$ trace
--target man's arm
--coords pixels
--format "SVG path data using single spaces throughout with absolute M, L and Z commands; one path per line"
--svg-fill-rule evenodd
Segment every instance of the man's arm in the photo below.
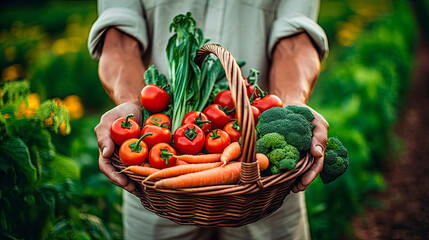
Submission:
M 118 105 L 124 103 L 131 103 L 139 105 L 139 95 L 144 83 L 143 74 L 146 69 L 143 64 L 141 50 L 138 42 L 133 38 L 125 34 L 114 28 L 110 28 L 107 32 L 105 36 L 103 47 L 99 62 L 99 74 L 101 82 L 106 91 L 113 101 Z
M 100 123 L 96 126 L 94 130 L 96 134 L 99 148 L 99 168 L 109 179 L 113 183 L 131 192 L 135 191 L 135 185 L 124 175 L 116 173 L 116 169 L 111 164 L 110 157 L 113 153 L 115 145 L 110 136 L 110 125 L 117 119 L 131 113 L 134 114 L 134 119 L 141 124 L 141 108 L 139 100 L 140 92 L 144 85 L 144 80 L 143 76 L 146 68 L 143 64 L 141 56 L 141 49 L 138 42 L 133 38 L 114 28 L 110 28 L 105 35 L 104 43 L 99 62 L 99 76 L 102 84 L 108 94 L 117 106 L 104 114 L 101 118 Z
M 284 38 L 279 41 L 274 49 L 272 56 L 272 65 L 270 71 L 270 78 L 269 85 L 270 93 L 277 95 L 283 100 L 284 105 L 293 105 L 306 106 L 313 90 L 319 74 L 320 68 L 320 62 L 318 53 L 309 36 L 304 32 L 290 37 Z M 296 192 L 305 190 L 321 171 L 323 166 L 324 154 L 324 150 L 326 146 L 328 130 L 329 126 L 325 119 L 319 114 L 310 108 L 316 118 L 311 122 L 315 125 L 310 152 L 315 158 L 315 162 L 307 172 L 302 177 L 298 185 L 291 191 Z

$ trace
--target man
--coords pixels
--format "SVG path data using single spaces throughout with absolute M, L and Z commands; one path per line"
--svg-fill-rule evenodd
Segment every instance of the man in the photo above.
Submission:
M 270 216 L 257 222 L 238 228 L 203 229 L 193 226 L 182 226 L 157 216 L 144 209 L 137 198 L 128 192 L 134 192 L 135 184 L 122 174 L 117 174 L 109 158 L 114 150 L 114 144 L 109 135 L 109 129 L 112 121 L 133 112 L 136 121 L 141 122 L 141 107 L 139 101 L 139 94 L 144 85 L 143 75 L 148 65 L 155 64 L 160 72 L 169 76 L 165 47 L 170 36 L 169 26 L 174 16 L 190 11 L 205 37 L 227 49 L 236 59 L 245 61 L 244 74 L 252 67 L 260 71 L 260 85 L 271 93 L 280 97 L 285 105 L 291 104 L 305 106 L 311 94 L 317 80 L 320 68 L 320 60 L 325 57 L 327 50 L 327 42 L 325 34 L 315 21 L 318 13 L 319 1 L 313 0 L 291 0 L 275 1 L 241 0 L 229 1 L 199 0 L 169 1 L 149 0 L 135 1 L 98 1 L 99 16 L 91 30 L 88 45 L 92 57 L 99 60 L 99 76 L 104 88 L 117 106 L 104 114 L 95 130 L 97 136 L 100 154 L 99 161 L 100 170 L 115 184 L 127 190 L 124 194 L 124 236 L 129 239 L 209 239 L 216 230 L 219 238 L 236 239 L 310 239 L 303 192 L 322 169 L 324 151 L 327 139 L 328 124 L 319 113 L 312 111 L 315 116 L 312 144 L 310 151 L 316 159 L 310 170 L 302 178 L 286 199 L 282 207 Z

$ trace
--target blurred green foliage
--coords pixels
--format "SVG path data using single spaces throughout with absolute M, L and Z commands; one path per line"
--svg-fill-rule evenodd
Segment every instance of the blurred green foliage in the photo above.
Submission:
M 7 0 L 7 4 L 0 7 L 0 67 L 2 84 L 17 79 L 28 79 L 31 87 L 27 92 L 36 92 L 41 100 L 52 99 L 59 105 L 64 105 L 70 112 L 72 132 L 68 135 L 57 134 L 45 127 L 29 125 L 35 128 L 22 134 L 41 136 L 37 141 L 23 136 L 2 144 L 11 144 L 17 149 L 18 159 L 27 159 L 38 151 L 44 153 L 38 164 L 30 163 L 38 170 L 36 176 L 46 176 L 30 184 L 34 171 L 30 164 L 26 167 L 13 167 L 16 178 L 6 179 L 17 186 L 12 192 L 6 192 L 3 178 L 0 195 L 1 208 L 0 217 L 2 229 L 7 229 L 2 237 L 61 239 L 122 239 L 121 210 L 121 190 L 109 182 L 98 168 L 98 146 L 93 130 L 101 115 L 113 105 L 98 80 L 97 63 L 89 57 L 86 43 L 89 30 L 96 17 L 96 1 L 36 1 L 18 5 Z M 328 185 L 323 185 L 318 177 L 306 192 L 312 239 L 328 239 L 353 238 L 353 233 L 349 223 L 352 217 L 363 212 L 364 207 L 378 203 L 368 197 L 368 193 L 383 189 L 382 166 L 390 164 L 387 157 L 398 152 L 401 146 L 400 141 L 393 133 L 394 124 L 400 115 L 404 97 L 409 87 L 416 33 L 414 18 L 406 1 L 338 0 L 321 1 L 319 22 L 328 35 L 330 50 L 328 60 L 322 63 L 322 72 L 309 104 L 324 116 L 330 124 L 330 136 L 337 136 L 349 150 L 350 167 L 346 174 Z M 30 215 L 27 219 L 12 218 L 10 201 L 18 203 L 18 209 Z M 10 166 L 6 168 L 2 160 L 0 171 L 10 171 Z M 6 151 L 2 152 L 2 159 L 8 157 Z M 19 225 L 25 222 L 31 229 Z M 33 121 L 23 117 L 20 121 Z
M 392 156 L 399 153 L 401 146 L 400 140 L 394 134 L 394 126 L 400 115 L 404 97 L 409 88 L 414 55 L 414 46 L 416 39 L 416 27 L 411 10 L 406 1 L 376 1 L 375 3 L 366 1 L 327 1 L 324 7 L 331 8 L 330 4 L 342 9 L 343 16 L 324 16 L 322 7 L 321 23 L 331 37 L 331 54 L 326 63 L 325 71 L 321 73 L 320 77 L 309 104 L 326 118 L 330 125 L 329 135 L 338 137 L 349 150 L 350 165 L 347 173 L 336 181 L 328 185 L 322 185 L 319 180 L 306 191 L 312 236 L 319 239 L 353 238 L 353 233 L 348 223 L 353 216 L 362 213 L 365 207 L 375 203 L 374 199 L 368 198 L 369 192 L 384 189 L 384 180 L 381 174 L 384 166 L 392 164 Z M 339 28 L 336 32 L 332 24 L 333 18 Z
M 1 46 L 0 65 L 2 72 L 2 79 L 6 80 L 18 78 L 26 78 L 30 80 L 32 90 L 40 94 L 42 99 L 51 98 L 63 98 L 72 94 L 80 97 L 86 108 L 90 111 L 94 110 L 98 112 L 100 108 L 105 109 L 112 104 L 98 79 L 97 62 L 90 58 L 87 48 L 87 38 L 90 28 L 96 17 L 96 3 L 73 1 L 69 2 L 57 1 L 51 1 L 38 5 L 36 13 L 30 3 L 26 6 L 12 7 L 6 11 L 2 11 L 0 17 L 1 23 L 0 42 Z

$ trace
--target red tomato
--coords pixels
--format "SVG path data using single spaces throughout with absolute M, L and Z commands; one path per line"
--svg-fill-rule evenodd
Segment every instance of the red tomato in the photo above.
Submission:
M 212 122 L 212 128 L 215 129 L 223 129 L 223 128 L 232 117 L 226 113 L 225 112 L 221 107 L 220 105 L 216 104 L 211 104 L 213 105 L 209 105 L 203 112 Z
M 230 136 L 224 131 L 219 129 L 215 129 L 211 131 L 210 131 L 206 138 L 205 146 L 206 150 L 210 153 L 222 153 L 223 151 L 231 142 Z
M 227 107 L 227 111 L 232 111 L 235 107 L 231 94 L 230 90 L 225 90 L 218 93 L 215 98 L 214 101 L 215 104 L 218 104 L 223 108 Z
M 251 104 L 251 108 L 254 119 L 254 120 L 255 127 L 258 121 L 258 118 L 261 113 L 259 109 L 252 105 Z M 237 119 L 237 115 L 236 113 L 234 118 Z
M 249 99 L 250 99 L 255 89 L 255 85 L 249 83 L 247 78 L 242 77 L 245 82 L 246 88 L 246 92 Z M 256 90 L 254 98 L 256 98 L 256 96 L 258 96 L 259 91 L 258 91 L 257 87 Z
M 255 127 L 258 122 L 258 118 L 261 113 L 261 112 L 257 107 L 253 106 L 251 106 L 252 112 L 254 119 L 254 121 Z
M 110 131 L 110 135 L 112 139 L 117 145 L 121 145 L 125 140 L 132 138 L 138 138 L 140 134 L 140 127 L 137 122 L 133 119 L 130 117 L 133 117 L 133 114 L 130 114 L 125 117 L 120 118 L 115 121 L 111 126 Z
M 154 84 L 149 84 L 144 87 L 141 92 L 140 97 L 140 101 L 142 106 L 146 109 L 151 112 L 160 112 L 164 110 L 168 105 L 170 100 L 168 93 L 166 91 Z
M 149 149 L 153 147 L 155 144 L 160 143 L 165 143 L 169 144 L 171 141 L 171 133 L 169 129 L 167 128 L 157 126 L 153 125 L 145 125 L 141 131 L 140 136 L 142 136 L 148 133 L 152 133 L 152 135 L 146 137 L 144 140 L 148 146 Z
M 241 135 L 240 128 L 238 122 L 238 120 L 233 120 L 226 124 L 223 130 L 224 131 L 228 134 L 231 140 L 231 142 L 237 142 L 239 139 Z
M 283 105 L 281 99 L 277 96 L 272 94 L 268 94 L 270 95 L 267 95 L 261 99 L 258 99 L 254 100 L 253 106 L 257 107 L 259 109 L 261 113 L 273 107 L 283 107 Z
M 186 124 L 176 129 L 176 130 L 173 136 L 175 146 L 177 151 L 183 154 L 195 154 L 201 151 L 204 146 L 205 140 L 205 136 L 201 128 L 193 124 Z
M 148 148 L 146 144 L 142 139 L 147 136 L 142 136 L 140 139 L 134 138 L 129 139 L 123 142 L 119 150 L 119 157 L 124 164 L 127 165 L 140 165 L 145 161 L 146 161 L 148 154 Z
M 149 153 L 148 159 L 151 166 L 155 168 L 161 169 L 170 167 L 176 165 L 176 159 L 172 156 L 177 154 L 174 148 L 168 144 L 164 143 L 159 143 L 152 147 L 152 148 Z
M 205 134 L 211 129 L 211 121 L 209 121 L 209 118 L 203 113 L 196 111 L 192 111 L 188 113 L 184 117 L 182 125 L 189 124 L 194 124 L 201 128 Z
M 168 127 L 170 130 L 171 124 L 171 119 L 166 115 L 161 113 L 157 113 L 152 115 L 147 118 L 144 124 L 144 126 L 149 125 L 153 125 L 157 126 Z

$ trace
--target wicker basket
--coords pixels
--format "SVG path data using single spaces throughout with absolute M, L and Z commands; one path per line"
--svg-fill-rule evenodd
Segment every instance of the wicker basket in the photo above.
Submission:
M 129 171 L 123 173 L 136 182 L 137 188 L 135 195 L 140 199 L 143 206 L 158 215 L 169 219 L 179 224 L 192 225 L 203 227 L 237 227 L 254 222 L 267 216 L 275 211 L 280 207 L 299 177 L 310 167 L 314 158 L 309 154 L 299 161 L 294 170 L 265 177 L 261 177 L 258 165 L 255 159 L 255 152 L 256 140 L 251 106 L 247 97 L 245 84 L 242 78 L 241 71 L 235 60 L 229 52 L 217 45 L 207 44 L 198 50 L 195 62 L 200 65 L 206 56 L 211 53 L 216 55 L 224 67 L 234 102 L 236 107 L 238 120 L 241 127 L 242 141 L 242 164 L 239 183 L 235 185 L 222 185 L 180 189 L 154 189 L 155 179 L 149 179 L 142 187 L 141 182 L 145 177 Z M 120 170 L 127 168 L 115 153 L 112 159 L 113 165 Z

